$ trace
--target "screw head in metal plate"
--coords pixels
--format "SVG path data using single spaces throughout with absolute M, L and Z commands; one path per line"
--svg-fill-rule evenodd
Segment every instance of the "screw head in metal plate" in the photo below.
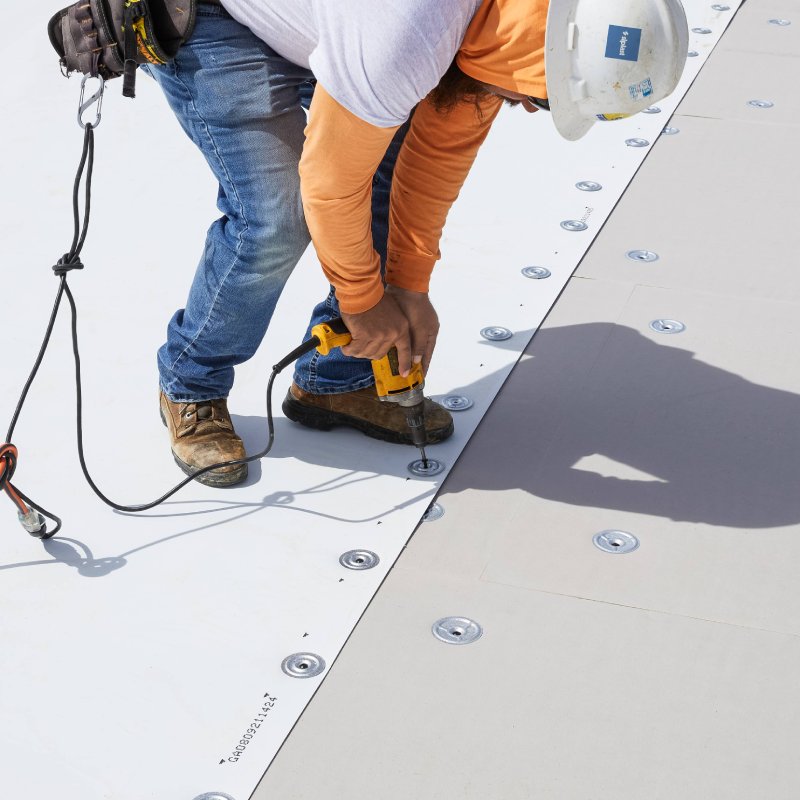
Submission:
M 565 220 L 560 223 L 560 227 L 565 230 L 572 232 L 577 232 L 584 231 L 588 229 L 588 225 L 584 222 L 580 220 Z
M 603 186 L 599 183 L 594 181 L 584 180 L 585 181 L 580 181 L 575 184 L 576 188 L 582 191 L 590 192 L 594 192 L 602 190 Z
M 344 567 L 353 570 L 367 570 L 376 567 L 380 562 L 379 556 L 374 552 L 367 550 L 358 549 L 348 551 L 342 554 L 339 559 L 339 563 Z
M 521 274 L 527 278 L 535 279 L 537 280 L 549 278 L 552 274 L 550 270 L 544 267 L 536 266 L 527 266 L 521 270 Z
M 631 552 L 635 550 L 639 547 L 639 540 L 634 535 L 624 531 L 618 530 L 604 530 L 594 535 L 593 542 L 596 547 L 605 552 L 615 554 L 622 554 Z
M 422 518 L 424 522 L 429 522 L 439 520 L 444 516 L 445 510 L 441 504 L 434 502 L 429 507 Z
M 690 50 L 687 54 L 687 57 L 697 57 L 699 56 L 699 52 L 694 50 Z
M 649 114 L 656 114 L 661 113 L 661 108 L 657 106 L 653 106 L 643 109 L 642 113 Z
M 659 259 L 659 255 L 653 251 L 637 249 L 626 252 L 626 257 L 634 261 L 651 263 L 656 261 Z
M 195 798 L 194 800 L 234 800 L 233 796 L 220 792 L 208 792 L 210 793 L 205 793 Z
M 691 29 L 693 33 L 704 35 L 712 34 L 712 29 L 704 27 L 696 27 Z
M 463 411 L 473 407 L 474 401 L 466 396 L 462 395 L 448 395 L 443 398 L 440 403 L 443 407 L 450 411 Z
M 625 140 L 625 144 L 630 147 L 637 147 L 637 148 L 649 146 L 650 142 L 643 138 L 631 138 Z
M 667 126 L 662 131 L 662 135 L 677 135 L 681 130 L 675 127 Z
M 491 341 L 503 341 L 512 338 L 513 334 L 509 329 L 499 326 L 490 326 L 480 330 L 480 335 L 485 339 Z
M 768 23 L 776 26 L 785 27 L 791 25 L 791 21 L 787 19 L 779 18 L 773 18 L 768 21 Z
M 208 792 L 210 793 L 205 793 L 195 798 L 194 800 L 234 800 L 233 796 L 220 792 Z
M 432 627 L 432 633 L 439 640 L 448 644 L 464 645 L 473 643 L 481 637 L 483 632 L 482 627 L 475 621 L 465 617 L 454 616 L 440 619 L 435 622 Z
M 759 99 L 748 100 L 747 104 L 748 106 L 761 109 L 768 109 L 774 107 L 774 103 L 772 101 Z
M 720 12 L 728 11 L 730 10 L 730 6 L 729 5 L 719 4 L 714 4 L 710 7 L 714 10 Z
M 323 658 L 316 654 L 306 652 L 293 654 L 284 659 L 281 665 L 282 671 L 290 677 L 297 678 L 311 678 L 319 675 L 326 669 L 326 664 Z
M 411 462 L 408 466 L 408 470 L 413 476 L 425 478 L 434 476 L 440 474 L 445 470 L 445 463 L 428 457 L 427 464 L 421 458 Z
M 680 333 L 686 330 L 686 325 L 680 321 L 669 319 L 655 319 L 650 324 L 650 328 L 655 332 L 667 334 L 675 334 Z

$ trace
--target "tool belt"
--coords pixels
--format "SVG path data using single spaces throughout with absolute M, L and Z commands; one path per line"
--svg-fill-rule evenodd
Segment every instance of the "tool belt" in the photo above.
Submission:
M 123 75 L 123 96 L 135 97 L 135 71 L 140 63 L 164 64 L 174 59 L 180 47 L 190 36 L 195 25 L 196 0 L 79 0 L 55 14 L 47 25 L 51 42 L 58 54 L 63 72 L 68 75 L 76 71 L 106 80 Z

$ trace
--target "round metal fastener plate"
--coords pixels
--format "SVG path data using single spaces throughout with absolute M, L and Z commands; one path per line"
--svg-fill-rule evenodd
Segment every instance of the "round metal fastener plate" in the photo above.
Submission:
M 319 675 L 326 669 L 326 664 L 323 658 L 316 654 L 306 652 L 293 654 L 284 659 L 281 665 L 282 671 L 287 675 L 294 678 L 311 678 Z
M 698 57 L 700 52 L 693 50 L 689 51 L 688 50 L 687 57 Z
M 358 549 L 348 551 L 342 554 L 339 559 L 339 563 L 345 568 L 353 570 L 367 570 L 376 567 L 380 562 L 379 556 L 374 552 L 367 550 Z
M 649 146 L 650 142 L 643 138 L 631 138 L 625 140 L 625 144 L 630 147 L 644 147 Z
M 674 135 L 679 133 L 680 129 L 673 127 L 668 126 L 663 129 L 662 132 L 663 135 Z
M 719 4 L 713 4 L 711 7 L 713 10 L 721 12 L 727 11 L 731 10 L 729 5 Z
M 448 395 L 443 398 L 440 404 L 446 409 L 450 411 L 463 411 L 471 408 L 474 404 L 473 400 L 463 395 Z
M 577 232 L 584 231 L 588 229 L 588 225 L 584 222 L 580 220 L 565 220 L 560 223 L 560 227 L 565 230 L 572 232 Z
M 589 192 L 594 192 L 602 190 L 603 186 L 599 183 L 594 181 L 585 180 L 577 182 L 575 185 L 579 190 Z
M 485 339 L 491 341 L 503 341 L 512 338 L 513 334 L 509 329 L 499 326 L 490 326 L 480 330 L 480 335 Z
M 649 114 L 654 114 L 661 113 L 661 111 L 660 107 L 654 106 L 650 106 L 652 107 L 645 108 L 642 113 Z
M 650 324 L 650 328 L 655 332 L 667 334 L 675 334 L 680 333 L 686 330 L 685 324 L 679 321 L 670 319 L 655 319 Z
M 429 507 L 423 516 L 423 521 L 428 522 L 439 520 L 443 517 L 445 512 L 443 507 L 439 503 L 433 502 Z
M 774 107 L 774 103 L 772 101 L 759 99 L 748 100 L 747 104 L 748 106 L 761 109 L 768 109 Z
M 772 25 L 784 27 L 791 25 L 791 21 L 787 19 L 778 18 L 774 18 L 767 21 Z
M 475 621 L 465 617 L 454 616 L 440 619 L 435 622 L 432 627 L 432 633 L 439 640 L 446 643 L 461 645 L 473 643 L 481 637 L 483 632 L 482 627 Z
M 704 27 L 697 27 L 691 29 L 693 33 L 704 35 L 712 34 L 712 29 Z
M 427 464 L 421 458 L 411 462 L 408 466 L 408 470 L 414 477 L 431 477 L 439 474 L 443 472 L 445 468 L 445 463 L 428 457 Z
M 544 267 L 534 266 L 527 266 L 520 271 L 522 275 L 528 278 L 539 280 L 549 278 L 552 274 L 550 270 Z
M 234 800 L 233 796 L 219 792 L 208 792 L 210 793 L 205 793 L 195 798 L 195 800 Z
M 656 261 L 660 258 L 657 253 L 647 250 L 637 249 L 626 252 L 626 258 L 639 262 L 644 262 L 651 263 Z
M 615 554 L 622 554 L 631 552 L 635 550 L 639 547 L 639 540 L 633 535 L 627 532 L 618 530 L 604 530 L 594 535 L 593 542 L 596 547 L 605 552 Z

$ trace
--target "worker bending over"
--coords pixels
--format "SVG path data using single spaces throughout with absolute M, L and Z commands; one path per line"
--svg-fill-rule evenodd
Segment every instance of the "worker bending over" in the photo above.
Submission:
M 549 107 L 558 130 L 568 139 L 579 139 L 599 117 L 610 119 L 635 113 L 672 91 L 682 71 L 687 47 L 686 21 L 679 0 L 551 0 L 466 0 L 216 0 L 198 4 L 195 31 L 170 64 L 143 68 L 158 81 L 185 132 L 200 149 L 219 184 L 218 207 L 223 215 L 211 225 L 186 304 L 169 321 L 167 340 L 158 352 L 162 416 L 169 429 L 174 458 L 187 473 L 216 462 L 245 458 L 244 447 L 231 422 L 226 403 L 237 365 L 252 357 L 262 340 L 285 282 L 311 240 L 332 290 L 313 311 L 310 326 L 341 315 L 353 337 L 351 344 L 324 357 L 315 351 L 300 360 L 283 407 L 288 418 L 308 426 L 353 425 L 371 436 L 397 442 L 410 442 L 402 408 L 377 401 L 370 362 L 396 347 L 403 372 L 415 361 L 428 368 L 440 327 L 427 291 L 446 217 L 504 100 L 530 111 Z M 426 399 L 425 415 L 428 441 L 441 441 L 453 432 L 452 418 L 442 407 Z M 232 485 L 247 477 L 246 463 L 211 471 L 197 480 L 215 486 Z

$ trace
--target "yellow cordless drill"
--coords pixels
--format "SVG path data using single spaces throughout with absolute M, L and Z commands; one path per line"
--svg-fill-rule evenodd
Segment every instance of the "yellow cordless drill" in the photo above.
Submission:
M 424 376 L 421 364 L 414 363 L 407 377 L 400 375 L 397 350 L 393 347 L 385 357 L 371 362 L 376 384 L 377 395 L 381 401 L 394 402 L 403 407 L 413 443 L 419 448 L 423 463 L 427 467 L 428 461 L 425 449 L 427 438 L 424 417 Z M 340 317 L 328 322 L 315 325 L 312 329 L 312 341 L 317 340 L 316 348 L 322 355 L 327 355 L 332 348 L 349 344 L 353 338 Z

